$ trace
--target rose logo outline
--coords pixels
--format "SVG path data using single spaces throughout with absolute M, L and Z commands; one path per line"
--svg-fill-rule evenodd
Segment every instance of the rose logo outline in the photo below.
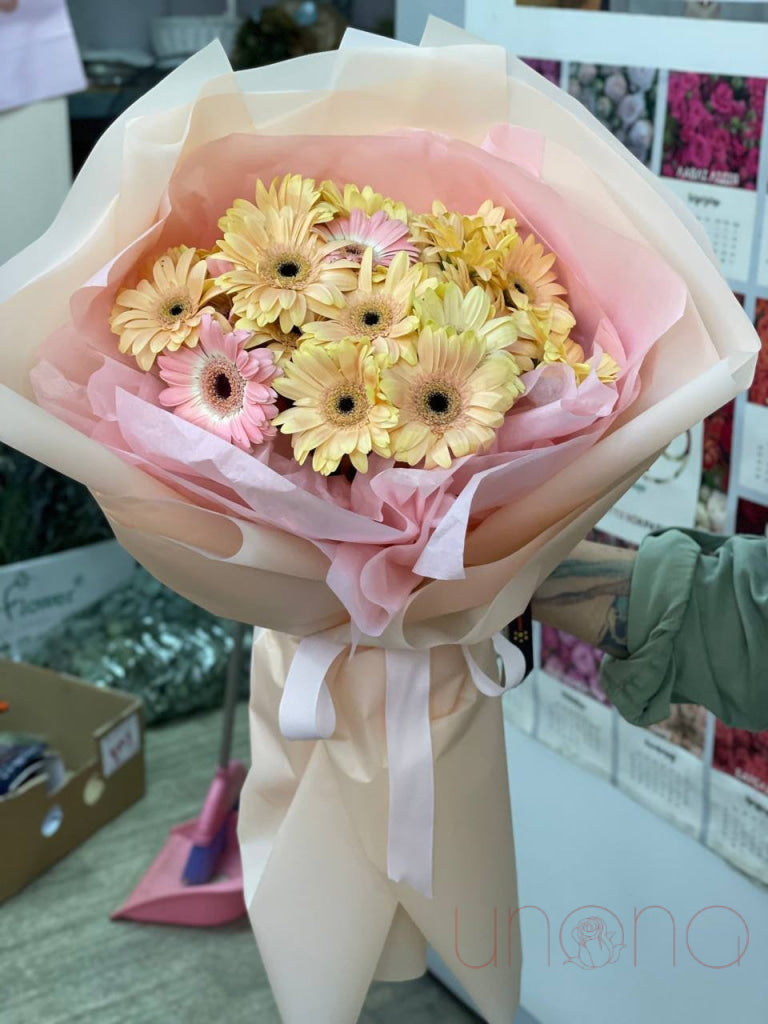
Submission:
M 602 907 L 587 906 L 578 908 L 564 920 L 560 930 L 560 944 L 566 954 L 563 964 L 574 964 L 584 970 L 594 970 L 617 962 L 625 946 L 623 926 L 615 914 Z M 578 918 L 569 932 L 575 946 L 575 953 L 570 953 L 563 943 L 563 933 L 570 918 L 586 910 L 602 910 L 614 918 L 619 929 L 610 931 L 606 918 L 598 914 L 586 914 Z

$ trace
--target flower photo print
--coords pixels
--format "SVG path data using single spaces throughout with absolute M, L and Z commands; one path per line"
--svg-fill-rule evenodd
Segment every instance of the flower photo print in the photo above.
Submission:
M 766 86 L 766 79 L 702 74 L 687 72 L 670 72 L 669 76 L 662 170 L 663 176 L 723 186 L 754 190 L 756 185 Z
M 647 167 L 650 163 L 654 132 L 654 119 L 658 73 L 655 68 L 637 67 L 628 68 L 587 63 L 573 63 L 569 70 L 568 92 L 576 98 L 622 142 Z

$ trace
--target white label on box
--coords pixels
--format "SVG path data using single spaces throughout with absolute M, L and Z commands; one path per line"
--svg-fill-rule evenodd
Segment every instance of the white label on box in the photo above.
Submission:
M 617 784 L 621 790 L 692 835 L 698 836 L 702 825 L 704 784 L 702 760 L 682 748 L 643 728 L 634 726 L 621 719 L 619 723 L 618 746 Z
M 12 645 L 28 637 L 41 635 L 53 628 L 66 618 L 106 595 L 126 580 L 136 567 L 132 557 L 113 540 L 72 549 L 63 553 L 11 564 L 0 569 L 0 643 Z
M 768 884 L 768 797 L 728 774 L 713 769 L 710 784 L 710 817 L 706 842 L 708 846 L 729 860 L 736 866 L 763 882 Z
M 543 671 L 539 670 L 536 679 L 540 711 L 537 738 L 549 746 L 573 760 L 607 778 L 611 775 L 613 739 L 613 716 L 611 708 L 574 690 Z
M 138 715 L 133 713 L 100 739 L 100 745 L 102 772 L 103 777 L 107 778 L 138 754 L 141 749 L 141 733 Z
M 505 719 L 516 727 L 529 734 L 533 732 L 535 717 L 535 673 L 531 673 L 524 681 L 502 697 L 502 706 Z
M 747 402 L 744 409 L 741 456 L 739 468 L 739 482 L 740 486 L 761 495 L 768 497 L 768 407 Z
M 598 529 L 637 546 L 650 532 L 667 527 L 694 527 L 701 472 L 703 440 L 703 426 L 699 424 L 672 441 L 665 451 L 639 480 L 622 497 L 598 523 Z
M 663 177 L 664 184 L 678 195 L 702 225 L 719 260 L 724 275 L 731 280 L 745 282 L 749 275 L 754 226 L 757 204 L 757 195 L 755 191 L 739 189 Z

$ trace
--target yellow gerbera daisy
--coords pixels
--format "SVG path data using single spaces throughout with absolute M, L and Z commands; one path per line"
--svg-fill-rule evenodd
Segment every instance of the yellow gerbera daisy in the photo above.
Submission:
M 488 294 L 479 286 L 472 287 L 465 294 L 454 282 L 447 282 L 425 289 L 414 301 L 414 309 L 422 326 L 442 327 L 452 333 L 474 332 L 485 341 L 489 350 L 507 348 L 516 341 L 518 332 L 511 316 L 497 317 Z
M 383 196 L 366 184 L 361 191 L 355 184 L 346 184 L 341 191 L 333 181 L 327 180 L 320 184 L 322 199 L 332 207 L 335 215 L 349 216 L 353 210 L 360 210 L 369 217 L 382 210 L 389 216 L 407 223 L 410 215 L 405 204 Z
M 407 252 L 400 252 L 394 257 L 382 282 L 374 282 L 372 271 L 372 250 L 368 248 L 361 262 L 357 289 L 346 294 L 340 307 L 318 307 L 317 311 L 329 320 L 308 323 L 303 327 L 307 336 L 322 342 L 354 337 L 368 339 L 374 351 L 394 362 L 401 358 L 411 363 L 415 361 L 415 333 L 418 328 L 418 318 L 413 312 L 414 291 L 423 280 L 423 267 L 419 264 L 411 265 Z
M 315 200 L 319 194 L 310 180 L 288 175 L 279 187 L 273 182 L 268 192 L 260 181 L 257 186 L 256 205 L 238 198 L 218 224 L 225 236 L 218 241 L 216 256 L 231 263 L 233 268 L 216 279 L 219 286 L 233 297 L 233 311 L 238 318 L 237 327 L 253 322 L 261 326 L 277 321 L 284 332 L 303 324 L 309 310 L 342 305 L 342 293 L 356 287 L 355 264 L 342 260 L 328 263 L 325 258 L 338 247 L 338 242 L 326 242 L 311 232 L 315 224 L 332 216 L 332 208 Z
M 602 383 L 611 383 L 616 381 L 621 369 L 618 363 L 607 353 L 602 353 L 596 367 L 597 376 Z M 594 358 L 592 362 L 594 366 Z
M 564 342 L 577 323 L 569 307 L 562 302 L 558 301 L 551 304 L 542 306 L 531 306 L 527 308 L 512 311 L 511 315 L 520 337 L 535 342 L 541 347 L 545 342 L 550 341 L 558 344 Z
M 615 381 L 621 368 L 612 357 L 606 353 L 602 353 L 596 367 L 594 358 L 587 360 L 582 346 L 570 338 L 563 341 L 547 341 L 544 346 L 543 359 L 544 363 L 563 363 L 572 367 L 576 376 L 577 383 L 581 383 L 595 369 L 600 382 L 609 383 Z
M 473 283 L 487 282 L 493 278 L 498 269 L 503 251 L 518 237 L 514 220 L 506 218 L 503 207 L 495 207 L 490 200 L 483 203 L 475 215 L 465 215 L 449 210 L 439 201 L 434 201 L 431 214 L 419 215 L 412 218 L 412 232 L 416 241 L 425 247 L 422 257 L 427 263 L 435 262 L 444 267 L 461 261 L 467 266 Z
M 215 282 L 207 276 L 207 266 L 194 249 L 181 246 L 169 250 L 155 261 L 151 270 L 151 276 L 140 280 L 134 288 L 122 289 L 117 295 L 109 321 L 111 330 L 120 337 L 119 350 L 123 353 L 131 352 L 142 370 L 150 370 L 158 353 L 165 351 L 174 352 L 184 345 L 193 349 L 198 344 L 201 319 L 204 314 L 218 315 L 210 302 L 219 293 Z
M 452 459 L 471 454 L 489 445 L 503 422 L 505 413 L 524 391 L 515 359 L 504 350 L 489 352 L 484 341 L 473 333 L 450 334 L 445 330 L 426 327 L 421 333 L 418 342 L 418 361 L 414 367 L 402 362 L 385 371 L 382 377 L 382 390 L 387 399 L 400 410 L 400 422 L 392 435 L 392 454 L 395 459 L 413 466 L 424 460 L 426 468 L 450 467 Z
M 379 361 L 368 345 L 347 339 L 335 344 L 321 346 L 306 341 L 284 368 L 284 375 L 273 382 L 274 389 L 295 403 L 272 421 L 286 434 L 290 434 L 295 458 L 301 465 L 313 451 L 312 467 L 316 471 L 326 476 L 336 470 L 344 456 L 349 456 L 353 466 L 360 472 L 367 472 L 369 452 L 390 457 L 390 433 L 398 421 L 398 412 L 381 394 Z

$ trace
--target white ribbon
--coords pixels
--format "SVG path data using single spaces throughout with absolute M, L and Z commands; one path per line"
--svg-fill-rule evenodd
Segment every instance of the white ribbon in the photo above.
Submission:
M 428 898 L 432 896 L 432 875 L 434 820 L 434 777 L 429 709 L 430 679 L 430 650 L 388 649 L 386 653 L 386 733 L 389 769 L 388 877 L 396 882 L 405 882 Z M 335 728 L 335 709 L 326 682 L 326 675 L 334 661 L 351 646 L 316 635 L 302 640 L 294 657 L 285 683 L 279 714 L 281 732 L 289 739 L 329 739 Z M 525 674 L 525 661 L 521 651 L 499 633 L 492 640 L 502 667 L 502 685 L 495 683 L 478 665 L 467 646 L 462 651 L 474 685 L 484 695 L 497 698 L 521 682 Z
M 327 739 L 334 733 L 336 724 L 335 708 L 325 680 L 331 665 L 346 647 L 319 635 L 306 637 L 302 640 L 292 661 L 281 699 L 279 711 L 279 722 L 281 731 L 287 739 Z

